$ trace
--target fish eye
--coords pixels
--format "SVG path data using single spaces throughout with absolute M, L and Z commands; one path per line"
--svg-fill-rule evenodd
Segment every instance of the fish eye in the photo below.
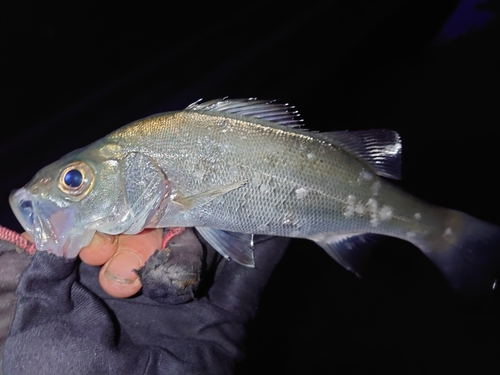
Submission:
M 79 200 L 86 196 L 90 191 L 93 185 L 94 177 L 94 173 L 90 166 L 83 162 L 78 161 L 69 164 L 62 170 L 59 177 L 58 186 L 61 191 L 69 196 L 73 200 Z
M 80 187 L 84 180 L 83 175 L 81 171 L 77 169 L 72 169 L 68 171 L 67 171 L 65 175 L 63 176 L 64 180 L 64 182 L 68 187 L 72 188 L 76 188 Z

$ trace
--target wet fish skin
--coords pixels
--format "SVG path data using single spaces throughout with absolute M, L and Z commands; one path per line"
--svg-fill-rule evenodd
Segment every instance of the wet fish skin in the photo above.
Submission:
M 387 130 L 316 133 L 297 128 L 296 114 L 286 106 L 252 100 L 216 100 L 205 103 L 195 103 L 184 110 L 158 114 L 132 123 L 42 169 L 27 186 L 11 196 L 11 205 L 22 225 L 34 238 L 38 248 L 70 257 L 75 256 L 97 231 L 111 234 L 136 233 L 147 227 L 195 227 L 221 254 L 245 265 L 253 266 L 251 235 L 271 235 L 312 239 L 346 268 L 357 273 L 363 267 L 364 241 L 370 235 L 387 235 L 407 240 L 422 250 L 440 269 L 454 288 L 488 289 L 494 284 L 498 270 L 498 228 L 462 213 L 425 203 L 393 185 L 384 177 L 399 178 L 401 142 L 397 133 Z M 77 193 L 64 185 L 64 173 L 79 169 L 85 180 Z

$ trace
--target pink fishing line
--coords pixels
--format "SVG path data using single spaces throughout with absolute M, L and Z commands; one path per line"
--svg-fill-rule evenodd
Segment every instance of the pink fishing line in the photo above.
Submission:
M 0 225 L 0 240 L 6 241 L 27 252 L 30 254 L 35 254 L 36 250 L 35 244 L 28 240 L 22 236 L 18 232 L 14 231 Z

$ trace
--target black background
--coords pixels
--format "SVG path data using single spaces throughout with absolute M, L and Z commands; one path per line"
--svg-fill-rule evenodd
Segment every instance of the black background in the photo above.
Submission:
M 310 129 L 325 130 L 388 128 L 399 131 L 403 140 L 403 187 L 426 200 L 469 213 L 500 225 L 497 163 L 499 88 L 500 9 L 497 1 L 309 1 L 195 2 L 112 6 L 95 1 L 27 1 L 3 6 L 1 17 L 1 145 L 0 224 L 20 230 L 6 202 L 10 191 L 25 184 L 39 168 L 129 122 L 157 112 L 180 109 L 200 98 L 255 97 L 294 103 Z M 450 371 L 499 372 L 500 312 L 497 298 L 476 304 L 456 299 L 433 266 L 414 247 L 401 241 L 386 239 L 376 249 L 362 281 L 345 271 L 310 241 L 294 241 L 265 292 L 259 314 L 249 329 L 248 360 L 240 367 L 240 374 L 375 372 L 414 374 Z

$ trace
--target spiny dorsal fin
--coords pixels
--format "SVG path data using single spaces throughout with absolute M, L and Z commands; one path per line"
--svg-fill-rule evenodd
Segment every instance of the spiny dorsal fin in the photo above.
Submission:
M 401 139 L 397 132 L 385 129 L 379 129 L 355 131 L 341 131 L 318 133 L 301 129 L 300 131 L 327 142 L 343 148 L 364 161 L 371 166 L 375 173 L 381 176 L 396 179 L 401 179 Z M 198 101 L 188 106 L 185 110 L 198 111 L 218 112 L 260 119 L 296 128 L 303 125 L 302 120 L 298 119 L 299 113 L 287 103 L 275 103 L 274 101 L 258 100 L 254 98 L 242 99 L 232 99 L 222 98 L 204 102 Z
M 368 163 L 374 170 L 377 175 L 394 179 L 401 179 L 401 156 L 402 148 L 401 139 L 398 133 L 394 131 L 386 129 L 370 129 L 372 130 L 349 131 L 338 131 L 313 134 L 315 137 L 343 148 Z
M 256 98 L 240 99 L 232 99 L 222 98 L 203 102 L 198 101 L 189 105 L 185 110 L 198 111 L 203 111 L 222 112 L 230 114 L 256 118 L 293 127 L 298 127 L 302 126 L 302 120 L 297 118 L 301 116 L 295 108 L 287 103 L 276 103 L 275 101 L 257 100 Z

